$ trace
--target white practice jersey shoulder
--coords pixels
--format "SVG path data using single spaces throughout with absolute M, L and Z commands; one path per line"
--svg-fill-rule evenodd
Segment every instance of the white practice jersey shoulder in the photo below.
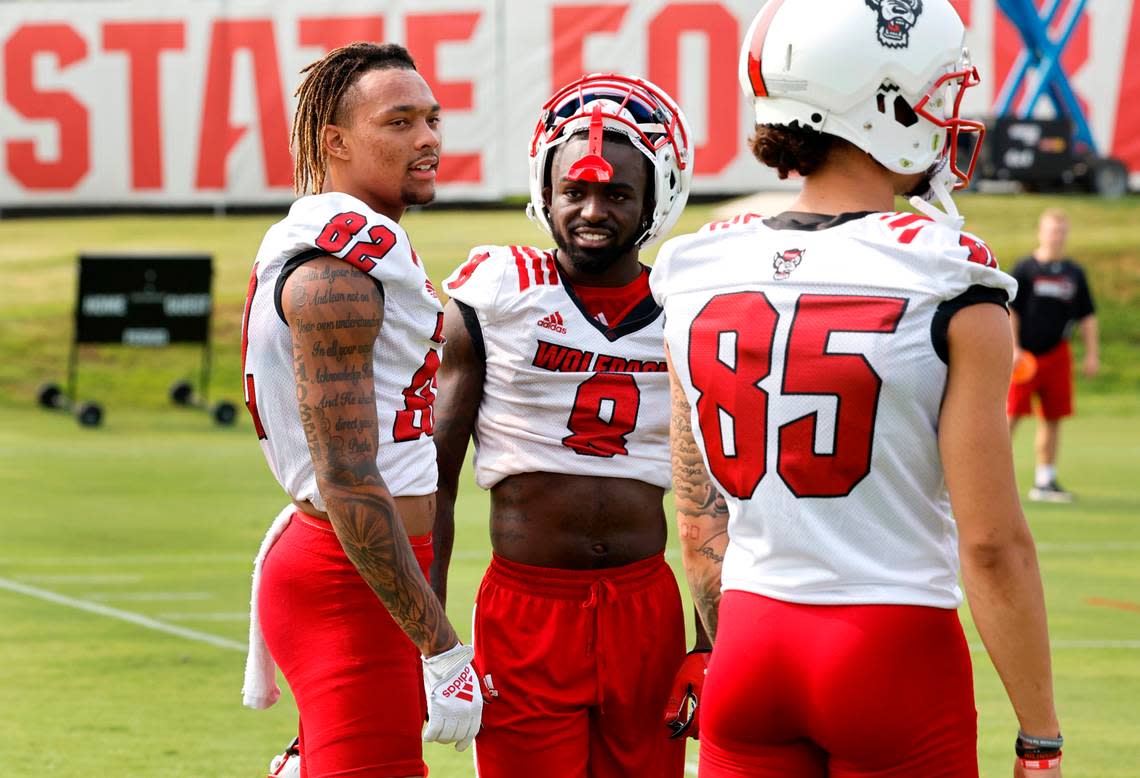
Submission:
M 292 499 L 309 501 L 321 511 L 327 508 L 318 490 L 313 465 L 299 413 L 292 350 L 292 336 L 281 309 L 281 291 L 288 275 L 307 260 L 327 254 L 345 260 L 378 281 L 383 291 L 383 318 L 372 362 L 379 440 L 377 467 L 393 496 L 425 495 L 436 491 L 437 477 L 432 430 L 432 408 L 442 344 L 442 306 L 405 232 L 398 224 L 368 208 L 362 201 L 343 193 L 326 193 L 297 199 L 286 218 L 269 228 L 258 251 L 247 298 L 243 331 L 243 368 L 246 401 L 270 469 Z M 327 333 L 326 345 L 331 348 L 337 339 L 335 322 Z
M 669 404 L 661 310 L 649 296 L 614 330 L 590 317 L 560 275 L 553 252 L 521 246 L 478 246 L 443 285 L 447 294 L 475 311 L 486 360 L 485 384 L 474 435 L 476 481 L 481 488 L 490 488 L 508 475 L 537 472 L 638 479 L 667 489 L 670 483 L 668 440 Z
M 665 307 L 666 337 L 677 375 L 691 404 L 694 435 L 714 483 L 729 504 L 729 543 L 723 567 L 722 586 L 789 601 L 820 604 L 889 603 L 953 608 L 959 605 L 957 533 L 950 511 L 936 434 L 947 375 L 945 332 L 952 311 L 975 302 L 1003 303 L 1016 293 L 1016 281 L 998 269 L 991 251 L 978 239 L 910 213 L 875 213 L 837 218 L 821 229 L 793 229 L 786 216 L 771 220 L 744 216 L 671 241 L 661 249 L 651 281 L 654 296 Z

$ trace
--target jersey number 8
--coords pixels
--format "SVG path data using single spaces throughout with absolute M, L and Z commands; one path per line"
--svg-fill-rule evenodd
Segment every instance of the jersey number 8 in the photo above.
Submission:
M 635 429 L 640 403 L 640 391 L 632 374 L 625 373 L 596 373 L 579 385 L 574 404 L 567 426 L 571 434 L 562 439 L 562 443 L 579 454 L 609 458 L 618 455 L 627 455 L 627 436 Z

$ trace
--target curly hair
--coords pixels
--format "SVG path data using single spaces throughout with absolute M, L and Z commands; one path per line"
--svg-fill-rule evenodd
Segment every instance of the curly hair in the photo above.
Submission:
M 757 125 L 749 143 L 753 154 L 762 164 L 776 169 L 780 179 L 785 179 L 793 172 L 803 176 L 808 176 L 820 168 L 827 160 L 830 153 L 837 145 L 848 143 L 842 139 L 793 122 L 788 125 Z
M 322 130 L 325 125 L 338 123 L 344 119 L 345 95 L 363 74 L 372 70 L 393 69 L 416 70 L 415 62 L 405 48 L 397 44 L 380 44 L 357 42 L 333 50 L 299 71 L 306 76 L 294 94 L 298 101 L 292 128 L 291 139 L 295 157 L 294 170 L 294 191 L 298 194 L 319 193 L 323 187 L 327 170 L 326 161 L 322 146 Z

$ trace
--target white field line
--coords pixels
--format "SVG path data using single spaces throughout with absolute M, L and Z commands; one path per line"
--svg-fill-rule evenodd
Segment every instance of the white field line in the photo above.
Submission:
M 0 565 L 23 566 L 60 566 L 71 567 L 117 565 L 129 566 L 134 565 L 199 564 L 214 562 L 227 562 L 244 561 L 249 563 L 251 571 L 256 548 L 250 554 L 170 554 L 61 556 L 53 557 L 10 557 L 0 558 Z
M 139 575 L 116 574 L 94 575 L 61 575 L 21 574 L 13 577 L 18 580 L 31 583 L 84 583 L 88 584 L 105 583 L 135 583 L 143 580 L 143 576 Z
M 168 621 L 205 621 L 228 622 L 247 622 L 251 616 L 247 610 L 243 612 L 207 612 L 203 613 L 185 612 L 179 612 L 159 613 L 157 618 Z
M 202 601 L 214 598 L 214 593 L 203 592 L 105 592 L 103 593 L 89 593 L 83 599 L 90 601 L 125 601 L 148 602 L 179 601 Z
M 244 652 L 248 649 L 246 644 L 210 634 L 173 625 L 138 614 L 62 595 L 0 577 L 0 588 L 16 593 L 102 616 L 128 622 L 145 628 L 222 648 Z M 1053 649 L 1100 649 L 1135 650 L 1140 649 L 1140 640 L 1119 640 L 1115 641 L 1052 641 Z M 981 645 L 973 644 L 969 647 L 972 653 L 982 653 L 985 649 Z M 694 769 L 687 763 L 687 771 Z
M 1140 649 L 1140 640 L 1055 640 L 1050 642 L 1051 650 L 1135 650 Z M 970 643 L 969 648 L 972 654 L 984 654 L 986 650 L 982 644 L 976 644 Z
M 98 615 L 128 622 L 149 629 L 221 648 L 244 652 L 248 649 L 246 644 L 214 635 L 169 624 L 138 614 L 90 602 L 69 597 L 0 577 L 0 588 L 16 593 Z

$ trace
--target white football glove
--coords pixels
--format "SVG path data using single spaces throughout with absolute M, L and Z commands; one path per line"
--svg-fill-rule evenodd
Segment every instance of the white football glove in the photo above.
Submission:
M 424 682 L 428 714 L 428 721 L 422 737 L 425 742 L 455 743 L 456 751 L 465 751 L 479 731 L 483 701 L 476 673 L 471 663 L 474 656 L 474 648 L 459 643 L 452 649 L 432 657 L 422 657 Z

